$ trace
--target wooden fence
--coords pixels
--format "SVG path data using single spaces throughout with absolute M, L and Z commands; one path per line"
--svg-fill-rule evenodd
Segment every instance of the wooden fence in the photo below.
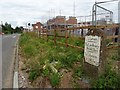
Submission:
M 68 28 L 64 28 L 60 29 L 62 28 L 57 28 L 57 27 L 54 29 L 49 30 L 45 29 L 47 30 L 43 30 L 42 29 L 43 33 L 40 33 L 40 37 L 45 38 L 46 38 L 47 41 L 54 42 L 54 45 L 58 44 L 61 45 L 68 47 L 76 48 L 80 50 L 84 51 L 84 48 L 82 47 L 77 46 L 69 44 L 68 41 L 69 38 L 72 38 L 74 40 L 75 37 L 77 37 L 79 41 L 80 40 L 84 40 L 85 38 L 85 36 L 83 36 L 83 30 L 88 29 L 89 32 L 89 30 L 98 29 L 103 29 L 101 30 L 107 29 L 118 28 L 120 25 L 116 24 L 111 24 L 113 25 L 109 25 L 97 26 L 84 26 L 80 27 Z M 108 36 L 106 34 L 106 40 L 110 40 L 110 39 L 113 41 L 110 41 L 114 43 L 111 43 L 114 45 L 111 46 L 109 45 L 110 43 L 107 45 L 106 44 L 107 48 L 107 49 L 116 48 L 120 48 L 119 42 L 120 43 L 119 41 L 117 44 L 116 46 L 116 44 L 112 39 L 119 38 L 120 40 L 120 35 L 116 35 Z M 75 35 L 73 32 L 77 30 L 81 30 L 81 34 L 78 36 L 75 36 Z M 57 41 L 56 37 L 57 38 L 65 38 L 65 43 L 64 43 Z M 53 40 L 49 39 L 49 37 L 53 37 L 54 39 Z

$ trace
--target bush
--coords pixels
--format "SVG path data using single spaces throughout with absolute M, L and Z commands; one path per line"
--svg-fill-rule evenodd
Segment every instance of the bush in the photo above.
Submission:
M 66 39 L 67 38 L 58 39 L 60 38 L 56 39 L 60 42 L 65 43 Z
M 82 66 L 80 67 L 78 67 L 78 68 L 74 70 L 74 77 L 82 77 L 83 75 L 83 70 Z
M 43 76 L 49 76 L 50 72 L 50 71 L 47 67 L 45 70 L 43 70 L 42 74 L 43 72 Z
M 60 81 L 60 77 L 59 73 L 52 73 L 50 77 L 50 81 L 52 86 L 54 87 L 58 86 Z
M 29 80 L 33 81 L 37 78 L 38 74 L 39 73 L 35 70 L 31 70 L 29 74 Z
M 120 76 L 117 76 L 119 75 L 114 72 L 115 71 L 110 70 L 108 71 L 104 74 L 100 76 L 96 82 L 94 83 L 94 87 L 97 88 L 119 88 L 120 82 Z M 108 72 L 108 73 L 107 74 L 107 72 Z
M 77 59 L 77 55 L 72 53 L 71 51 L 67 56 L 66 59 L 67 62 L 66 63 L 67 67 L 72 67 L 72 65 Z
M 75 47 L 76 46 L 84 47 L 84 42 L 81 40 L 75 40 L 74 43 Z
M 26 44 L 27 44 L 30 38 L 27 34 L 21 34 L 21 36 L 19 42 L 20 46 L 22 47 Z
M 118 48 L 118 59 L 120 62 L 120 48 Z M 120 44 L 119 45 L 120 47 Z
M 53 40 L 55 38 L 53 36 L 49 36 L 48 39 Z
M 27 44 L 29 45 L 26 45 L 23 49 L 26 57 L 29 58 L 33 56 L 34 57 L 38 52 L 38 51 L 35 46 L 31 45 Z
M 112 55 L 112 60 L 113 60 L 117 61 L 119 58 L 119 57 L 118 53 Z
M 34 38 L 38 38 L 38 34 L 34 32 L 28 32 L 27 35 L 29 35 L 29 36 Z
M 53 46 L 54 46 L 54 43 L 52 42 L 48 42 L 48 45 Z

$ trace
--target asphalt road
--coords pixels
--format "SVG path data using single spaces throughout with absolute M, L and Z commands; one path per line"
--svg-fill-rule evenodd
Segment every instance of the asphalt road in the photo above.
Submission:
M 13 76 L 14 64 L 13 66 L 14 62 L 14 51 L 16 47 L 15 45 L 20 35 L 18 34 L 13 34 L 11 35 L 3 35 L 2 38 L 2 88 L 12 88 L 13 84 L 12 81 L 13 83 Z

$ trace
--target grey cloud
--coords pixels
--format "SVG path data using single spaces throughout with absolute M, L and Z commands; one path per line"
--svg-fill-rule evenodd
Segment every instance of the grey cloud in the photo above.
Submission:
M 9 21 L 10 22 L 14 25 L 19 25 L 17 24 L 23 25 L 27 22 L 31 22 L 33 23 L 37 21 L 46 22 L 46 20 L 53 17 L 54 15 L 54 9 L 55 11 L 55 15 L 60 15 L 60 9 L 62 13 L 62 15 L 68 16 L 66 17 L 73 15 L 73 5 L 74 1 L 76 2 L 75 5 L 76 11 L 75 9 L 76 16 L 80 16 L 92 14 L 90 12 L 92 9 L 92 5 L 93 5 L 95 0 L 88 0 L 84 1 L 80 0 L 2 0 L 0 3 L 0 9 L 2 12 L 1 14 L 0 12 L 0 16 L 1 20 L 5 21 Z M 105 6 L 111 8 L 111 6 L 107 5 Z M 99 1 L 105 1 L 103 0 L 96 0 Z M 113 6 L 112 8 L 117 6 L 113 5 L 112 5 Z

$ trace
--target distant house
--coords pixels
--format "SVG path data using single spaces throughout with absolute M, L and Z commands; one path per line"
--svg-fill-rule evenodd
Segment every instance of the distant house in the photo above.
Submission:
M 33 31 L 40 31 L 40 33 L 43 29 L 43 24 L 39 22 L 35 23 L 37 24 L 32 24 Z
M 61 28 L 61 29 L 67 27 L 73 27 L 77 24 L 77 20 L 76 17 L 71 17 L 73 16 L 69 17 L 69 19 L 67 21 L 65 16 L 56 16 L 55 18 L 51 19 L 48 20 L 46 26 L 46 28 L 50 30 L 50 29 Z
M 74 17 L 70 16 L 68 20 L 67 19 L 66 23 L 68 26 L 69 28 L 69 26 L 76 27 L 77 25 L 77 21 L 76 17 Z

